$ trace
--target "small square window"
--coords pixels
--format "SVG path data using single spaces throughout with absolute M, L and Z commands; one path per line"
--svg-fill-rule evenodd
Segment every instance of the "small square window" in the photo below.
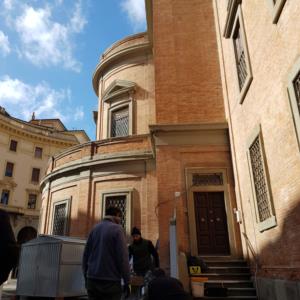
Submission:
M 1 204 L 8 205 L 9 198 L 10 192 L 9 190 L 3 190 L 1 196 Z
M 36 207 L 37 195 L 35 194 L 29 194 L 28 203 L 28 204 L 27 208 L 30 209 L 35 209 Z
M 40 173 L 40 169 L 36 168 L 33 168 L 32 170 L 32 174 L 31 181 L 35 183 L 38 183 L 39 181 Z
M 10 151 L 12 151 L 16 152 L 17 150 L 17 146 L 18 142 L 14 140 L 11 140 L 10 143 Z
M 35 147 L 35 158 L 42 158 L 43 149 L 40 147 Z
M 8 177 L 12 177 L 13 175 L 14 164 L 10 162 L 7 162 L 5 172 L 5 176 Z

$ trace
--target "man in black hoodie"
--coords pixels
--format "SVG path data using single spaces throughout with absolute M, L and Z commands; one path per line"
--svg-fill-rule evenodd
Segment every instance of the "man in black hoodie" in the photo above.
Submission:
M 131 234 L 133 239 L 133 243 L 129 247 L 129 259 L 133 258 L 133 269 L 136 274 L 140 276 L 145 276 L 146 272 L 155 268 L 159 268 L 159 258 L 158 254 L 151 241 L 142 238 L 140 230 L 136 227 L 133 227 Z
M 18 249 L 12 228 L 9 219 L 9 214 L 5 211 L 0 209 L 0 286 L 7 280 L 10 272 L 16 266 L 18 259 Z

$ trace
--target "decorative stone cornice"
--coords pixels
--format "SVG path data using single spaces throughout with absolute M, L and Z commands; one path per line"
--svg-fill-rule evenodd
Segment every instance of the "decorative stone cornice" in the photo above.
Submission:
M 106 90 L 103 96 L 103 101 L 109 101 L 116 98 L 120 97 L 127 94 L 132 94 L 135 90 L 135 86 L 137 85 L 133 82 L 124 80 L 116 80 L 118 79 L 114 80 Z
M 122 47 L 120 46 L 125 44 L 125 41 L 130 40 L 139 39 L 147 35 L 145 32 L 140 34 L 134 35 L 126 38 L 116 43 L 108 50 L 103 54 L 103 58 L 97 66 L 95 72 L 94 72 L 92 81 L 94 90 L 97 96 L 99 96 L 99 80 L 102 74 L 106 68 L 110 66 L 117 61 L 122 58 L 123 59 L 132 55 L 137 55 L 140 53 L 146 54 L 151 52 L 150 44 L 148 40 L 144 40 L 139 43 Z
M 0 130 L 5 130 L 14 134 L 20 135 L 25 137 L 23 138 L 28 138 L 47 143 L 54 144 L 59 144 L 65 147 L 69 147 L 73 145 L 78 144 L 76 137 L 68 133 L 62 133 L 46 128 L 42 128 L 37 125 L 30 124 L 27 122 L 15 118 L 9 117 L 11 116 L 0 115 Z

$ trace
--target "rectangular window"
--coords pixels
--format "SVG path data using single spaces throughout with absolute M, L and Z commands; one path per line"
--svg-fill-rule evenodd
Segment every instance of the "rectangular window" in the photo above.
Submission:
M 5 175 L 7 177 L 12 177 L 13 175 L 14 164 L 10 162 L 7 162 L 6 166 Z
M 266 162 L 264 158 L 264 154 L 261 134 L 259 133 L 251 144 L 249 148 L 249 155 L 251 170 L 252 179 L 254 194 L 256 202 L 256 209 L 260 232 L 275 226 L 276 226 L 276 222 L 274 212 L 272 205 L 271 195 L 270 188 L 268 180 L 267 171 L 267 167 Z
M 36 168 L 33 168 L 32 170 L 32 174 L 31 181 L 35 183 L 38 183 L 39 181 L 40 173 L 40 169 Z
M 27 208 L 30 209 L 34 209 L 36 208 L 37 196 L 36 194 L 29 194 L 28 201 L 28 203 Z
M 120 209 L 122 213 L 121 218 L 121 224 L 127 234 L 130 235 L 131 228 L 132 224 L 131 223 L 132 191 L 130 190 L 119 190 L 117 191 L 110 191 L 106 193 L 106 192 L 102 194 L 102 218 L 103 216 L 104 218 L 106 209 L 111 206 L 116 207 Z
M 295 127 L 296 135 L 298 143 L 298 147 L 300 148 L 300 58 L 298 58 L 298 59 L 288 76 L 288 94 L 290 102 L 291 112 L 292 110 L 293 122 Z
M 246 34 L 244 26 L 242 11 L 240 3 L 238 4 L 234 21 L 232 27 L 228 27 L 232 29 L 231 30 L 230 35 L 233 41 L 233 50 L 235 58 L 235 62 L 237 73 L 237 79 L 239 94 L 239 102 L 241 105 L 245 98 L 250 86 L 253 79 L 252 71 L 250 61 L 250 57 L 247 44 Z M 238 3 L 242 1 L 234 1 Z M 227 32 L 226 36 L 227 38 L 228 34 Z
M 1 204 L 8 205 L 9 198 L 10 192 L 9 190 L 2 190 L 1 199 Z
M 107 196 L 105 199 L 105 208 L 107 208 L 111 206 L 117 207 L 121 210 L 122 214 L 121 219 L 121 224 L 124 229 L 126 229 L 126 195 L 121 195 L 117 196 Z
M 12 151 L 16 152 L 17 150 L 17 146 L 18 142 L 14 140 L 11 140 L 10 143 L 10 151 Z
M 246 62 L 245 57 L 245 49 L 240 30 L 241 30 L 239 22 L 238 21 L 235 33 L 233 37 L 235 53 L 237 70 L 239 85 L 240 90 L 242 90 L 248 75 Z
M 62 236 L 66 234 L 67 218 L 67 203 L 65 202 L 63 203 L 59 203 L 54 205 L 54 211 L 52 235 L 60 235 Z
M 43 149 L 40 147 L 35 147 L 35 158 L 42 158 Z
M 129 136 L 129 107 L 127 106 L 125 107 L 120 108 L 122 109 L 115 110 L 111 112 L 111 137 Z

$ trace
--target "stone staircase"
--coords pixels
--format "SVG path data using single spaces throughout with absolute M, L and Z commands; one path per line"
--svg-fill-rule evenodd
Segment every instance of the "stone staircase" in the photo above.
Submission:
M 243 300 L 257 300 L 256 291 L 251 280 L 250 270 L 248 266 L 246 261 L 230 259 L 226 257 L 205 257 L 204 260 L 208 267 L 208 270 L 200 275 L 202 277 L 206 277 L 210 280 L 205 284 L 205 287 L 224 287 L 228 288 L 228 297 L 212 297 L 194 298 L 197 299 L 201 299 L 220 300 L 224 299 L 231 300 L 229 299 L 236 300 L 238 299 Z

